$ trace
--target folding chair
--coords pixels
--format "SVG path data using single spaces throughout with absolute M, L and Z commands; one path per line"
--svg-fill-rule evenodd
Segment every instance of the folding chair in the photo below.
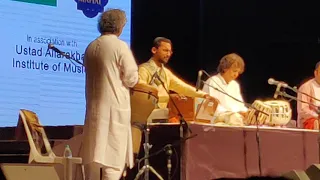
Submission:
M 38 118 L 37 114 L 29 110 L 21 109 L 19 113 L 19 118 L 18 127 L 19 129 L 19 125 L 24 127 L 25 132 L 29 143 L 30 148 L 29 159 L 29 164 L 33 163 L 54 164 L 60 164 L 64 166 L 64 180 L 72 180 L 72 165 L 75 164 L 81 165 L 82 175 L 83 179 L 85 179 L 84 168 L 82 164 L 82 157 L 73 157 L 69 158 L 56 156 L 52 150 L 51 146 L 47 137 L 45 131 Z M 45 149 L 45 153 L 42 153 L 43 145 Z

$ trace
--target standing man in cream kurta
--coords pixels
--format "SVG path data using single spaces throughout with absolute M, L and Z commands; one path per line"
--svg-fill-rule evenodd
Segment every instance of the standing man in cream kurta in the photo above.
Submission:
M 102 168 L 102 180 L 119 180 L 126 165 L 133 168 L 133 158 L 130 120 L 131 116 L 130 99 L 129 88 L 135 86 L 138 81 L 138 68 L 129 46 L 118 38 L 122 32 L 122 30 L 126 23 L 126 14 L 122 10 L 114 9 L 104 12 L 101 16 L 98 26 L 101 36 L 89 44 L 85 53 L 86 81 L 86 113 L 84 130 L 83 153 L 83 162 L 85 166 L 86 180 L 100 180 L 100 168 Z

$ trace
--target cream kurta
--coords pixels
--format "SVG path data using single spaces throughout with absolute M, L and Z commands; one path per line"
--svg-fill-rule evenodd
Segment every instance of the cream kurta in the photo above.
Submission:
M 169 69 L 165 68 L 159 68 L 151 58 L 149 61 L 140 65 L 139 66 L 139 83 L 142 83 L 149 84 L 152 79 L 153 74 L 158 71 L 158 73 L 166 88 L 166 89 L 171 90 L 182 95 L 190 97 L 203 97 L 206 93 L 199 91 L 197 92 L 195 88 L 187 84 L 174 75 Z M 151 85 L 158 87 L 158 94 L 159 98 L 158 105 L 161 108 L 166 108 L 169 101 L 169 97 L 167 93 L 160 82 L 158 80 L 154 80 L 154 83 Z
M 131 113 L 129 88 L 134 86 L 138 81 L 138 68 L 130 49 L 126 43 L 120 40 L 114 35 L 102 35 L 91 43 L 87 48 L 85 54 L 86 80 L 86 113 L 84 129 L 83 154 L 83 163 L 86 164 L 94 162 L 104 166 L 115 168 L 119 170 L 123 169 L 126 161 L 128 166 L 133 167 L 133 159 L 131 129 L 130 119 Z
M 318 115 L 317 111 L 315 107 L 316 106 L 320 108 L 320 102 L 312 99 L 312 98 L 309 97 L 300 93 L 298 93 L 298 99 L 311 104 L 314 104 L 315 106 L 309 105 L 310 104 L 300 102 L 299 100 L 297 103 L 297 109 L 298 117 L 297 121 L 298 127 L 299 127 L 303 128 L 303 124 L 306 119 L 314 117 L 318 117 Z M 301 85 L 301 86 L 299 89 L 299 91 L 303 92 L 318 99 L 320 99 L 320 86 L 316 81 L 314 78 Z
M 239 102 L 224 94 L 218 91 L 211 87 L 209 87 L 212 86 L 224 92 L 241 101 L 243 101 L 243 98 L 241 94 L 240 86 L 235 80 L 231 81 L 227 84 L 226 82 L 220 74 L 211 77 L 205 82 L 210 85 L 211 86 L 206 85 L 206 83 L 203 87 L 203 91 L 208 93 L 212 96 L 217 98 L 220 102 L 217 109 L 217 113 L 221 112 L 230 111 L 232 112 L 247 111 L 247 109 L 244 105 L 244 104 Z

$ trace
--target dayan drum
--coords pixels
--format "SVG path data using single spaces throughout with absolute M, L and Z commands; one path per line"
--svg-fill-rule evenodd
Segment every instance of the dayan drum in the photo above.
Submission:
M 271 101 L 266 101 L 263 103 L 271 107 L 272 110 L 269 116 L 269 120 L 268 125 L 271 126 L 283 126 L 287 124 L 291 119 L 292 115 L 292 110 L 290 106 L 289 102 L 281 100 L 269 100 Z
M 247 118 L 246 118 L 244 123 L 247 125 L 259 125 L 268 124 L 269 119 L 269 115 L 272 111 L 272 109 L 270 106 L 259 100 L 255 100 L 251 107 L 255 107 L 253 108 L 249 108 Z M 264 113 L 258 112 L 261 111 L 264 112 Z M 257 111 L 258 109 L 259 111 Z M 266 114 L 264 114 L 265 112 Z
M 158 96 L 158 92 L 155 87 L 145 84 L 138 84 L 133 88 L 132 88 L 130 93 L 131 105 L 131 124 L 133 147 L 133 152 L 137 154 L 139 153 L 142 136 L 143 127 L 147 122 L 147 120 L 150 115 L 155 108 L 157 108 Z

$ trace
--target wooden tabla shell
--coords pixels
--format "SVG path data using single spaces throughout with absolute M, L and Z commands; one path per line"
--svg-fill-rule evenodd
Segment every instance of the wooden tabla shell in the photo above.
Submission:
M 291 120 L 292 116 L 292 110 L 290 105 L 289 102 L 281 100 L 271 100 L 269 101 L 265 101 L 264 103 L 268 105 L 272 108 L 272 110 L 270 114 L 270 120 L 268 124 L 268 125 L 273 126 L 283 126 L 285 125 Z
M 263 112 L 266 113 L 267 114 L 260 113 L 259 112 L 257 118 L 256 115 L 256 110 L 252 108 L 249 108 L 247 117 L 245 121 L 245 124 L 248 125 L 257 125 L 257 124 L 261 125 L 268 124 L 270 119 L 268 115 L 265 115 L 271 113 L 272 109 L 270 106 L 259 100 L 255 100 L 252 106 L 258 110 Z

